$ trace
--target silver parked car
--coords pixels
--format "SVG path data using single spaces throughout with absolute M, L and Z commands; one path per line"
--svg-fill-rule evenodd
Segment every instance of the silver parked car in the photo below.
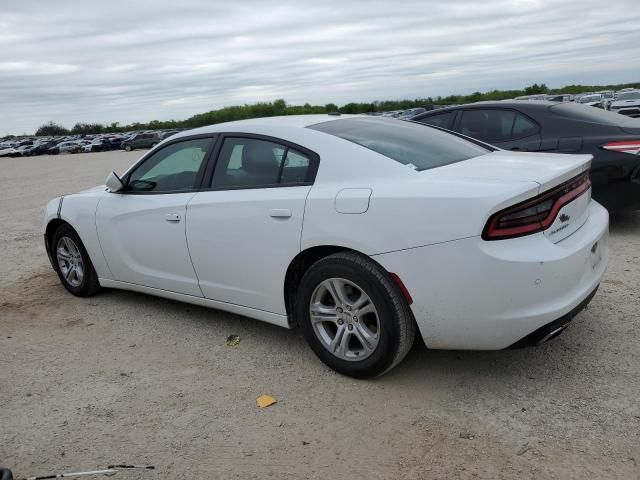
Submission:
M 633 117 L 640 117 L 640 90 L 632 90 L 619 93 L 615 101 L 611 102 L 610 107 L 610 111 Z

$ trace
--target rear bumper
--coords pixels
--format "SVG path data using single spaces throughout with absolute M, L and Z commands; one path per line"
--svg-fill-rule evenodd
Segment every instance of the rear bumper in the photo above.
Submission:
M 589 294 L 589 296 L 570 312 L 546 325 L 539 328 L 522 339 L 507 348 L 514 349 L 540 345 L 557 337 L 568 325 L 574 317 L 584 309 L 588 305 L 595 295 L 599 285 Z
M 594 201 L 589 204 L 589 217 L 581 228 L 568 237 L 557 243 L 550 242 L 543 233 L 507 240 L 487 242 L 478 237 L 464 239 L 374 256 L 383 267 L 399 276 L 414 300 L 411 307 L 424 340 L 429 348 L 491 350 L 503 349 L 513 345 L 539 329 L 568 315 L 583 303 L 596 289 L 604 273 L 608 260 L 608 212 Z

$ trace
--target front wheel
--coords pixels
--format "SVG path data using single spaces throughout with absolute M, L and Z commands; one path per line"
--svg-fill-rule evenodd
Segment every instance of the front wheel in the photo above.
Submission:
M 51 240 L 51 249 L 56 271 L 62 284 L 68 291 L 77 296 L 86 297 L 96 294 L 100 289 L 97 275 L 88 254 L 76 232 L 68 225 L 61 225 L 55 232 Z
M 323 258 L 312 265 L 302 278 L 296 301 L 296 314 L 303 333 L 310 346 L 323 362 L 338 372 L 352 377 L 363 378 L 380 375 L 391 369 L 405 357 L 413 344 L 416 328 L 412 313 L 399 288 L 383 268 L 365 256 L 349 252 L 342 252 Z
M 126 149 L 124 150 L 128 152 L 132 151 L 132 149 L 131 145 L 125 145 L 124 149 Z

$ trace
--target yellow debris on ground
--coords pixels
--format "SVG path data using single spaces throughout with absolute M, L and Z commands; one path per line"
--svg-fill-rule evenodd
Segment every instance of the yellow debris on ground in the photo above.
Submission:
M 268 407 L 277 403 L 276 399 L 274 397 L 267 395 L 262 395 L 256 399 L 257 407 L 262 408 Z

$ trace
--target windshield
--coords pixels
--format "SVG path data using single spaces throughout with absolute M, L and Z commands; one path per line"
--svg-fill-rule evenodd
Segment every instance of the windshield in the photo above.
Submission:
M 426 125 L 405 121 L 368 117 L 370 118 L 352 118 L 329 121 L 307 127 L 327 133 L 360 145 L 417 170 L 425 170 L 465 160 L 489 153 L 490 150 L 462 138 Z
M 581 97 L 579 100 L 580 103 L 588 103 L 600 101 L 602 100 L 602 96 L 600 95 L 588 95 L 590 96 Z
M 628 92 L 622 93 L 618 95 L 617 100 L 619 100 L 640 99 L 640 91 L 636 91 L 632 92 Z

